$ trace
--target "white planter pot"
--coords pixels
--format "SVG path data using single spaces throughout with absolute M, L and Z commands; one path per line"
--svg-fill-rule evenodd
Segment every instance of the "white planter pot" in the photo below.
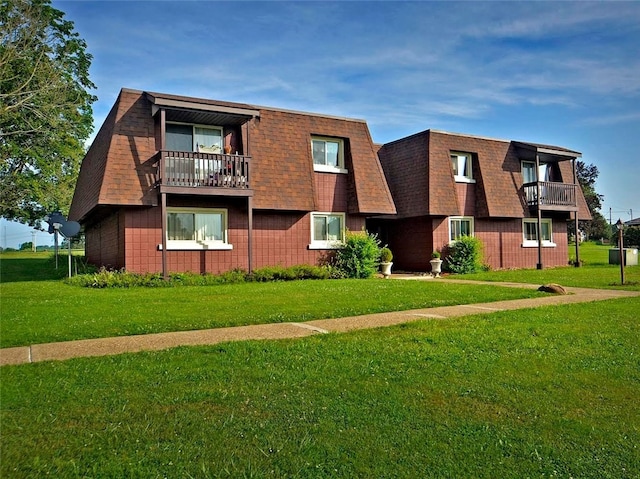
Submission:
M 381 273 L 385 276 L 383 277 L 388 278 L 391 274 L 391 268 L 393 263 L 391 262 L 387 262 L 389 263 L 380 263 Z
M 441 259 L 432 259 L 431 261 L 430 259 L 431 268 L 431 272 L 432 276 L 436 277 L 440 277 L 442 261 Z

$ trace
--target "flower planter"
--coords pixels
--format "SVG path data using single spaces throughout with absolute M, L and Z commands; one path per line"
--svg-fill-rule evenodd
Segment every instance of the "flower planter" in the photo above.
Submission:
M 431 269 L 431 275 L 434 277 L 440 277 L 442 261 L 441 259 L 432 259 L 431 261 L 430 259 Z
M 385 278 L 386 279 L 390 277 L 391 273 L 392 262 L 388 262 L 384 263 L 380 263 L 381 272 Z

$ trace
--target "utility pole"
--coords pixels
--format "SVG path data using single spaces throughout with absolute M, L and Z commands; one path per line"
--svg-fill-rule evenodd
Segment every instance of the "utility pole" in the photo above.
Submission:
M 36 236 L 37 232 L 35 231 L 34 231 L 31 233 L 32 237 L 32 252 L 34 252 L 34 254 L 37 250 L 36 243 Z
M 611 226 L 613 224 L 612 221 L 612 209 L 610 206 L 609 210 L 610 222 L 609 220 Z

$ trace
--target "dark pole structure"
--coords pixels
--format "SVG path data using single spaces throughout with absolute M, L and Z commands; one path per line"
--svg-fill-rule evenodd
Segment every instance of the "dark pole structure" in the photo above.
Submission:
M 580 267 L 579 248 L 579 228 L 578 209 L 576 209 L 575 214 L 575 253 L 576 257 L 574 265 L 576 267 Z M 576 160 L 575 157 L 572 161 L 573 172 L 574 192 L 574 198 L 577 207 L 577 191 L 578 185 L 576 169 Z
M 542 258 L 542 250 L 541 227 L 541 204 L 542 200 L 541 193 L 541 181 L 539 177 L 540 173 L 540 155 L 536 153 L 536 184 L 537 206 L 537 230 L 538 252 L 538 258 L 537 269 L 539 270 L 543 269 Z
M 619 255 L 620 263 L 621 285 L 624 285 L 625 280 L 624 275 L 624 256 L 623 233 L 624 225 L 620 218 L 616 224 L 618 231 Z

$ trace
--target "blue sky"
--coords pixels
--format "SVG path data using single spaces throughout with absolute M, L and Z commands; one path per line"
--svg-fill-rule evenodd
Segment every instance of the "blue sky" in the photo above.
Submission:
M 496 138 L 554 144 L 583 152 L 583 161 L 597 166 L 600 172 L 596 188 L 605 196 L 602 213 L 608 218 L 611 207 L 613 220 L 640 217 L 640 2 L 444 2 L 348 1 L 344 2 L 92 1 L 53 1 L 53 6 L 63 11 L 87 43 L 93 58 L 91 74 L 99 100 L 94 104 L 95 130 L 99 128 L 122 87 L 262 105 L 366 119 L 375 142 L 385 143 L 429 128 Z M 30 228 L 25 228 L 24 241 L 31 241 Z

